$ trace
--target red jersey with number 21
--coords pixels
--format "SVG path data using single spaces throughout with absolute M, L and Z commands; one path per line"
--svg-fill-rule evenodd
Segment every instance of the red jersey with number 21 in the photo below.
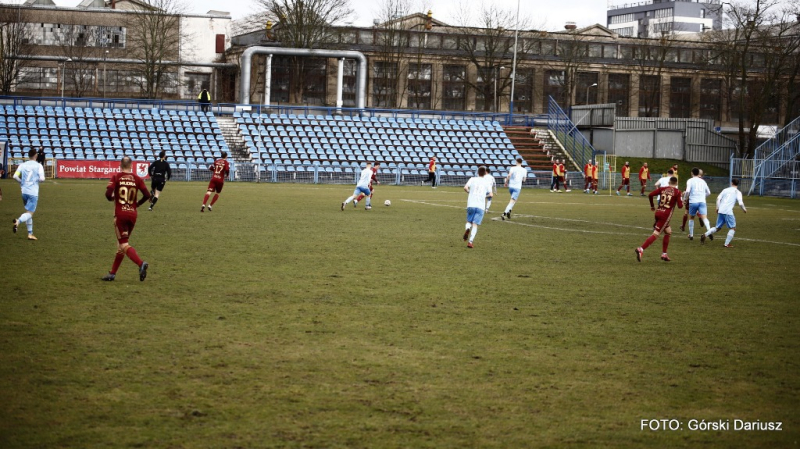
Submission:
M 142 191 L 145 199 L 151 197 L 143 179 L 130 172 L 120 172 L 113 175 L 107 186 L 106 195 L 107 199 L 114 200 L 115 206 L 115 216 L 126 215 L 136 215 L 136 211 L 138 204 L 138 192 Z
M 671 186 L 660 187 L 649 194 L 649 199 L 652 207 L 654 207 L 653 198 L 660 195 L 659 203 L 656 211 L 656 215 L 673 212 L 677 203 L 678 208 L 683 208 L 683 203 L 681 197 L 681 193 L 679 189 Z
M 223 181 L 226 179 L 229 173 L 229 164 L 227 160 L 221 159 L 217 159 L 214 163 L 211 168 L 213 172 L 212 179 L 215 179 Z

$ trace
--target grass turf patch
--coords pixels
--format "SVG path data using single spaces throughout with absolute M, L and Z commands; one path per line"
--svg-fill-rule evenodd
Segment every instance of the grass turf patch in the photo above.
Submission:
M 98 281 L 114 261 L 113 206 L 105 200 L 103 181 L 45 182 L 34 221 L 38 243 L 0 229 L 3 293 L 0 305 L 0 438 L 1 447 L 683 447 L 710 446 L 786 447 L 798 439 L 798 292 L 795 260 L 800 252 L 800 207 L 792 200 L 746 197 L 749 214 L 736 210 L 738 227 L 733 250 L 722 249 L 723 233 L 704 247 L 674 229 L 670 265 L 659 261 L 660 239 L 637 264 L 633 251 L 647 237 L 653 218 L 645 199 L 524 190 L 509 222 L 497 220 L 509 197 L 502 189 L 469 251 L 463 241 L 466 196 L 461 189 L 377 186 L 375 202 L 391 199 L 393 206 L 338 210 L 353 186 L 227 184 L 213 212 L 199 213 L 204 183 L 169 183 L 153 213 L 142 209 L 131 242 L 151 265 L 147 280 L 139 283 L 136 267 L 126 259 L 114 283 Z M 686 427 L 690 419 L 784 421 L 782 432 L 692 432 Z M 8 224 L 22 212 L 19 190 L 11 181 L 0 181 L 5 195 L 0 207 L 0 222 Z M 641 431 L 640 419 L 680 419 L 684 430 L 673 432 Z

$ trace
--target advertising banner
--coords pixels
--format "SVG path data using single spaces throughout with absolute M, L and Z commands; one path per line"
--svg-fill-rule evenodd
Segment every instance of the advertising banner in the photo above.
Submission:
M 75 178 L 98 179 L 107 179 L 119 171 L 120 160 L 105 161 L 93 160 L 71 160 L 59 159 L 55 162 L 57 167 L 56 174 L 56 178 Z M 132 167 L 133 173 L 143 178 L 148 178 L 148 173 L 149 163 L 145 161 L 133 161 Z

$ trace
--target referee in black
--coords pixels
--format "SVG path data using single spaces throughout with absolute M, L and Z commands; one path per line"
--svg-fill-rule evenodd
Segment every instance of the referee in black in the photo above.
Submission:
M 150 164 L 148 171 L 149 175 L 151 178 L 151 204 L 148 210 L 151 212 L 159 199 L 159 195 L 164 188 L 166 181 L 171 178 L 171 169 L 169 164 L 166 160 L 166 152 L 162 150 L 159 154 L 159 159 L 156 161 Z

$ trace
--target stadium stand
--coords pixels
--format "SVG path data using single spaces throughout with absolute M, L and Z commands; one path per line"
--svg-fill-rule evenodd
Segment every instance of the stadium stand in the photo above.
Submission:
M 30 148 L 43 147 L 48 160 L 55 158 L 63 159 L 116 160 L 124 155 L 151 160 L 163 149 L 176 164 L 194 168 L 204 168 L 223 152 L 228 150 L 228 146 L 212 113 L 155 109 L 112 109 L 98 108 L 0 105 L 0 135 L 6 135 L 13 150 L 10 157 L 22 158 Z
M 318 115 L 268 114 L 236 112 L 234 117 L 250 158 L 255 163 L 294 166 L 320 165 L 342 168 L 345 173 L 355 172 L 366 161 L 376 161 L 391 169 L 401 169 L 404 173 L 426 175 L 428 162 L 432 156 L 436 156 L 442 173 L 447 176 L 469 176 L 479 165 L 487 165 L 495 174 L 504 176 L 519 154 L 498 122 L 487 121 Z

